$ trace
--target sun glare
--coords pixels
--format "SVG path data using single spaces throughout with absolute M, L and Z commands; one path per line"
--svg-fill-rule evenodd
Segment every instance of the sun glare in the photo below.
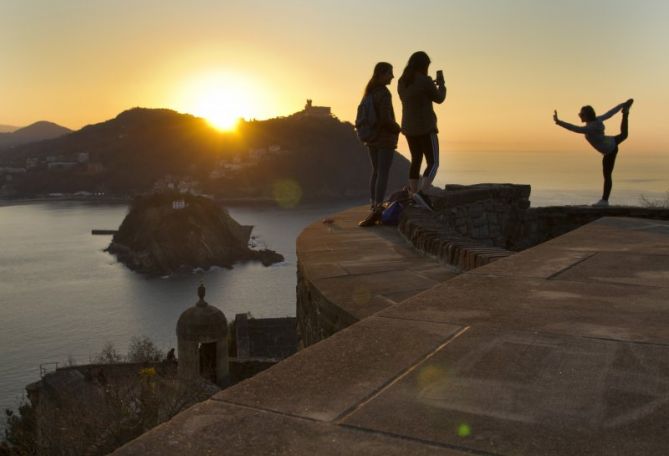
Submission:
M 244 117 L 244 102 L 242 94 L 229 87 L 212 87 L 201 94 L 195 109 L 195 114 L 205 118 L 211 125 L 220 130 L 225 131 L 234 130 L 240 118 Z
M 184 95 L 184 109 L 188 112 L 204 118 L 214 127 L 222 131 L 233 131 L 237 125 L 240 119 L 254 117 L 257 108 L 252 85 L 248 79 L 238 75 L 227 73 L 217 73 L 194 79 L 188 85 Z

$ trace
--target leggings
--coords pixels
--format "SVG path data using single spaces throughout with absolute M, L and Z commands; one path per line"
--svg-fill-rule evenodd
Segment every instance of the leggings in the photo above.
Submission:
M 602 200 L 608 201 L 612 187 L 612 175 L 618 151 L 618 145 L 627 139 L 628 135 L 628 113 L 623 112 L 621 127 L 621 133 L 614 137 L 616 147 L 614 151 L 604 156 L 602 160 L 602 166 L 604 181 Z
M 416 136 L 407 136 L 407 139 L 411 155 L 411 163 L 410 167 L 409 178 L 417 180 L 420 175 L 420 169 L 422 162 L 423 156 L 425 156 L 427 166 L 423 174 L 423 188 L 428 187 L 434 179 L 439 165 L 439 145 L 436 132 L 424 135 Z
M 369 146 L 369 154 L 372 167 L 372 174 L 370 180 L 370 191 L 371 201 L 374 206 L 379 205 L 384 201 L 388 180 L 389 173 L 395 152 L 393 149 L 387 149 Z

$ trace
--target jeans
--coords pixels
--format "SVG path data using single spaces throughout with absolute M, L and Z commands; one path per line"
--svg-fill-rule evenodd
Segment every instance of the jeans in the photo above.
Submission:
M 372 174 L 370 180 L 370 194 L 372 204 L 377 205 L 383 202 L 384 200 L 387 187 L 389 174 L 395 151 L 391 149 L 380 148 L 373 146 L 368 147 L 370 159 L 372 167 Z

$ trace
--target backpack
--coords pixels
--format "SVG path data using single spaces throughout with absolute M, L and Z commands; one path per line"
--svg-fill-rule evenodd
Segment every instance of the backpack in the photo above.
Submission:
M 384 225 L 398 225 L 404 208 L 400 201 L 393 201 L 387 208 L 383 210 L 380 221 Z
M 371 93 L 365 96 L 364 96 L 357 108 L 357 114 L 355 122 L 356 133 L 361 141 L 366 143 L 372 140 L 376 135 L 377 114 L 374 106 L 372 94 Z

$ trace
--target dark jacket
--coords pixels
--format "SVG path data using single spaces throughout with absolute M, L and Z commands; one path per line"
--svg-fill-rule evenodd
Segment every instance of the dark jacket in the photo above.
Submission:
M 371 93 L 377 117 L 377 121 L 376 134 L 373 140 L 369 141 L 366 145 L 385 149 L 390 149 L 395 150 L 397 146 L 400 127 L 396 121 L 390 92 L 386 86 L 381 86 L 374 88 Z
M 446 86 L 437 87 L 434 82 L 429 76 L 419 73 L 416 74 L 412 83 L 405 87 L 401 79 L 398 84 L 398 91 L 402 104 L 402 132 L 407 136 L 418 136 L 438 132 L 437 125 L 437 119 L 433 109 L 433 102 L 442 103 L 446 97 Z

